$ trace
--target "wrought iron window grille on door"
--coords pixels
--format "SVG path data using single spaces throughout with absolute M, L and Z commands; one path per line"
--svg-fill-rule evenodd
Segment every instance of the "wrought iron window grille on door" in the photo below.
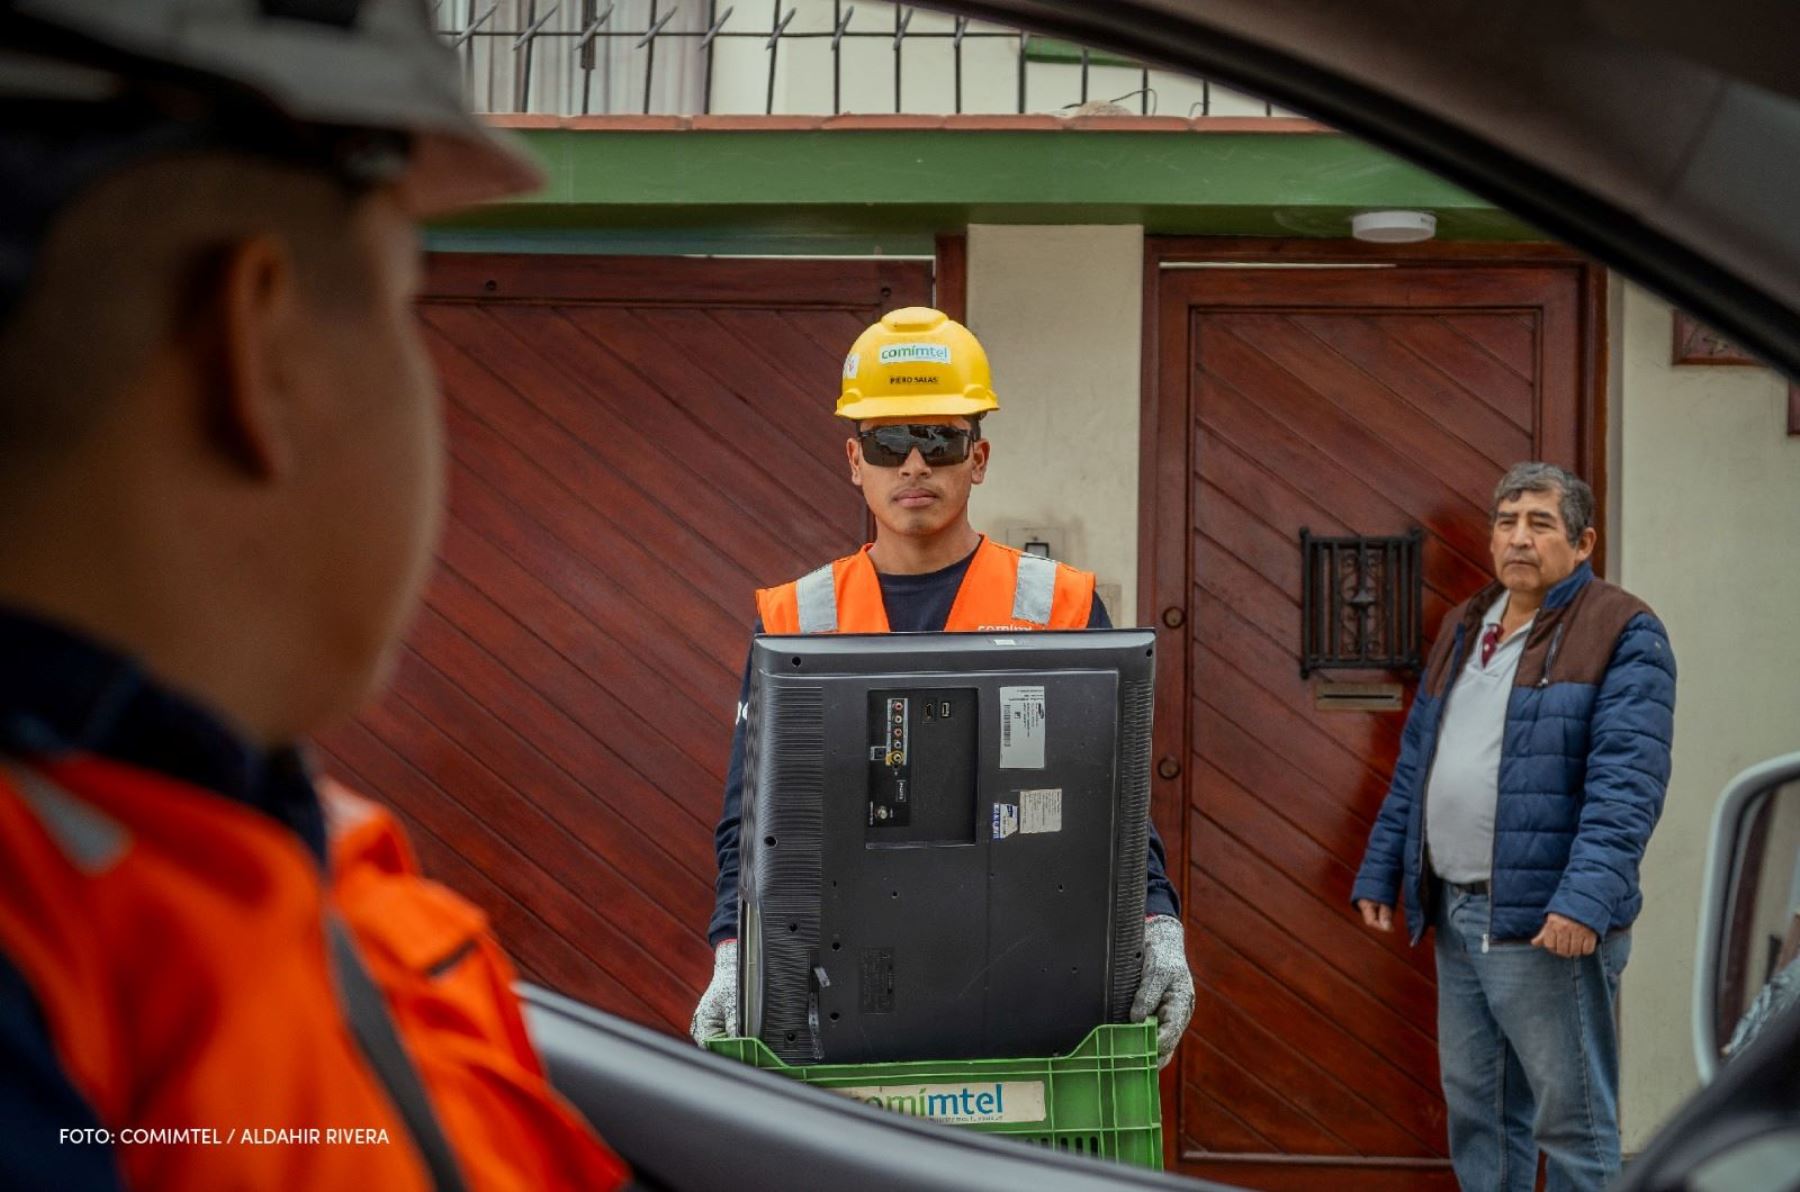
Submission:
M 1302 642 L 1300 672 L 1303 679 L 1320 670 L 1383 669 L 1417 672 L 1422 668 L 1422 530 L 1416 527 L 1404 536 L 1314 537 L 1306 527 L 1299 532 L 1302 555 Z

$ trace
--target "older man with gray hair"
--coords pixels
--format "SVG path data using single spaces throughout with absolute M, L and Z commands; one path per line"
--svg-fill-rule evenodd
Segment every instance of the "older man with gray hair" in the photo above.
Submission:
M 1439 988 L 1439 1049 L 1452 1163 L 1462 1189 L 1532 1190 L 1540 1147 L 1548 1156 L 1548 1189 L 1599 1189 L 1619 1172 L 1617 992 L 1630 947 L 1629 928 L 1643 906 L 1637 869 L 1663 803 L 1670 767 L 1676 665 L 1664 628 L 1644 602 L 1595 576 L 1588 562 L 1597 540 L 1592 492 L 1584 481 L 1552 463 L 1526 462 L 1510 469 L 1494 491 L 1490 548 L 1497 579 L 1446 616 L 1404 729 L 1400 756 L 1351 895 L 1368 927 L 1391 932 L 1397 894 L 1414 944 L 1434 926 Z

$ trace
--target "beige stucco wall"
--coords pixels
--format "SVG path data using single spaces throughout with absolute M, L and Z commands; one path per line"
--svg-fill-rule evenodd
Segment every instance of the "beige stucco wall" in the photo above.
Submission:
M 1645 906 L 1626 973 L 1623 1008 L 1624 1120 L 1627 1147 L 1639 1146 L 1695 1086 L 1689 1027 L 1697 908 L 1711 811 L 1722 785 L 1737 771 L 1766 756 L 1800 747 L 1800 659 L 1792 613 L 1800 588 L 1800 537 L 1792 522 L 1800 503 L 1800 439 L 1786 436 L 1785 385 L 1764 369 L 1670 366 L 1670 308 L 1641 289 L 1625 285 L 1613 350 L 1620 397 L 1611 414 L 1619 452 L 1611 491 L 1618 520 L 1614 570 L 1623 584 L 1650 602 L 1668 626 L 1679 667 L 1674 772 L 1665 812 L 1644 861 Z
M 1025 527 L 1051 529 L 1053 550 L 1066 561 L 1098 573 L 1115 624 L 1137 623 L 1138 452 L 1141 373 L 1142 229 L 1134 226 L 1048 227 L 971 226 L 968 237 L 968 321 L 989 352 L 1003 409 L 987 423 L 995 451 L 989 477 L 971 504 L 976 527 L 1009 542 Z

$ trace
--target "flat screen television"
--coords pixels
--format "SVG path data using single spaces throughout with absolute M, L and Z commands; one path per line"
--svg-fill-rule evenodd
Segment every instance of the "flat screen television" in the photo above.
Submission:
M 1072 1049 L 1098 1023 L 1125 1021 L 1142 967 L 1155 638 L 1147 629 L 1064 632 L 762 636 L 753 645 L 740 851 L 740 1007 L 744 1028 L 790 1064 L 1054 1055 Z

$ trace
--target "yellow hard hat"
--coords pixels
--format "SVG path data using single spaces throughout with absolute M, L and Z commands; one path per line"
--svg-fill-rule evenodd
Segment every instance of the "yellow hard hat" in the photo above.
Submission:
M 889 313 L 859 336 L 846 357 L 836 411 L 838 417 L 857 420 L 899 416 L 940 416 L 975 415 L 998 409 L 986 354 L 972 332 L 937 309 L 910 306 Z

